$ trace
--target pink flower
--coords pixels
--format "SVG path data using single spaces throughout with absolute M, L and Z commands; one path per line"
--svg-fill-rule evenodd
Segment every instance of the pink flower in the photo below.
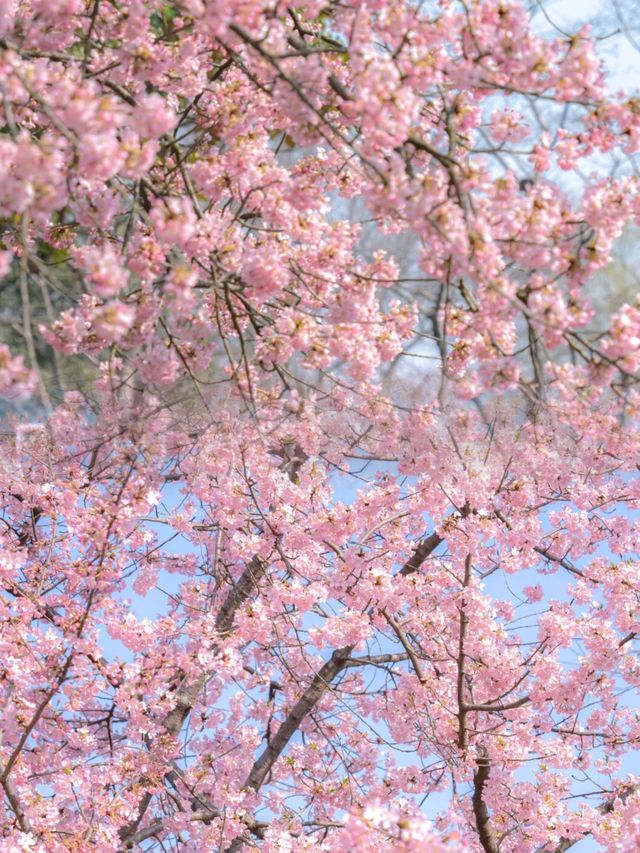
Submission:
M 20 400 L 29 396 L 35 387 L 36 379 L 34 372 L 26 368 L 22 356 L 11 356 L 9 349 L 6 345 L 0 343 L 0 396 L 10 400 Z
M 113 247 L 109 245 L 84 247 L 76 252 L 76 257 L 86 273 L 87 280 L 91 282 L 93 291 L 102 298 L 113 296 L 126 287 L 128 280 L 128 274 L 122 263 L 122 256 L 116 253 Z
M 0 279 L 6 275 L 10 270 L 13 257 L 13 253 L 8 251 L 0 251 Z
M 118 300 L 111 300 L 96 310 L 92 319 L 92 327 L 104 343 L 112 343 L 120 341 L 132 327 L 136 316 L 135 307 Z
M 161 242 L 169 245 L 184 246 L 195 232 L 196 218 L 190 198 L 170 198 L 165 201 L 156 204 L 151 212 L 150 217 L 154 225 L 156 233 Z

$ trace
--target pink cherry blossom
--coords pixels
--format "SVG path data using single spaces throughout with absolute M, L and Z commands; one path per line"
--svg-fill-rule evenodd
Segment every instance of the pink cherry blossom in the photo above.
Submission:
M 483 853 L 561 853 L 586 838 L 608 853 L 638 849 L 640 780 L 633 772 L 639 738 L 640 532 L 640 307 L 633 294 L 618 292 L 611 260 L 640 221 L 640 197 L 633 158 L 640 144 L 640 101 L 633 91 L 612 92 L 607 38 L 545 26 L 521 0 L 444 0 L 438 3 L 303 0 L 290 5 L 264 0 L 87 0 L 0 0 L 0 520 L 0 850 L 45 852 L 138 850 Z

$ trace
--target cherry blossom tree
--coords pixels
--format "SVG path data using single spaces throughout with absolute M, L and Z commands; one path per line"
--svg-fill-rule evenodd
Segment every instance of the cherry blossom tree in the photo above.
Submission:
M 541 33 L 521 3 L 504 0 L 299 0 L 0 0 L 0 297 L 7 297 L 0 348 L 0 392 L 5 400 L 1 461 L 0 728 L 3 851 L 380 851 L 562 853 L 587 837 L 604 852 L 640 848 L 640 777 L 632 773 L 638 740 L 640 565 L 638 561 L 640 304 L 617 305 L 594 326 L 593 299 L 607 287 L 606 269 L 617 237 L 640 221 L 640 197 L 632 160 L 640 145 L 640 101 L 631 93 L 612 93 L 591 33 Z

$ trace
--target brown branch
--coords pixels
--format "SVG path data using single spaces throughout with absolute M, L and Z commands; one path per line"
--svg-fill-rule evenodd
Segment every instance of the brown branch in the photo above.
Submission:
M 624 804 L 628 798 L 632 795 L 640 792 L 640 785 L 629 785 L 614 796 L 602 803 L 597 807 L 597 811 L 602 815 L 607 815 L 615 810 L 615 801 L 619 800 Z M 564 853 L 580 841 L 592 834 L 590 830 L 571 839 L 566 837 L 561 838 L 558 844 L 553 847 L 545 845 L 537 849 L 537 853 Z
M 473 703 L 469 704 L 463 703 L 463 706 L 466 712 L 500 712 L 515 709 L 523 706 L 527 704 L 531 701 L 528 695 L 508 703 Z
M 239 25 L 232 23 L 228 28 L 246 44 L 250 46 L 273 67 L 279 76 L 295 93 L 305 106 L 315 114 L 321 124 L 327 127 L 332 135 L 333 135 L 352 150 L 364 165 L 368 166 L 378 177 L 385 187 L 388 183 L 388 178 L 375 162 L 366 157 L 356 149 L 352 141 L 317 108 L 297 81 L 285 73 L 276 58 L 264 48 L 260 40 L 254 39 Z
M 280 726 L 276 734 L 255 762 L 245 782 L 245 787 L 251 788 L 258 791 L 275 762 L 283 751 L 293 735 L 298 729 L 302 721 L 317 704 L 333 680 L 344 668 L 355 646 L 347 646 L 334 651 L 331 657 L 321 668 L 314 677 L 308 687 Z
M 15 815 L 19 828 L 25 833 L 32 833 L 33 831 L 28 818 L 26 815 L 19 798 L 10 780 L 6 778 L 3 771 L 1 784 L 11 808 Z
M 118 853 L 131 849 L 136 845 L 148 839 L 158 835 L 164 830 L 164 819 L 158 819 L 129 837 L 124 845 L 119 849 Z M 192 812 L 189 816 L 189 820 L 195 822 L 206 822 L 223 817 L 223 811 L 213 808 L 211 809 L 203 809 Z M 239 818 L 247 827 L 252 834 L 261 839 L 263 838 L 268 824 L 254 820 L 248 816 Z
M 92 47 L 92 39 L 97 22 L 100 4 L 100 0 L 94 0 L 93 6 L 90 18 L 89 27 L 88 31 L 85 37 L 84 44 L 82 64 L 83 73 L 86 73 L 91 59 Z
M 553 554 L 548 549 L 541 546 L 534 546 L 533 550 L 537 553 L 549 560 L 556 563 L 577 576 L 585 577 L 584 573 L 579 569 L 565 557 L 561 557 Z M 512 527 L 509 521 L 497 508 L 494 512 L 495 517 L 499 519 L 510 531 Z
M 534 546 L 534 550 L 539 554 L 553 562 L 554 562 L 561 566 L 570 572 L 576 575 L 584 578 L 585 577 L 584 573 L 569 561 L 566 558 L 560 557 L 549 552 L 549 550 L 539 546 Z
M 468 747 L 468 733 L 466 725 L 466 718 L 468 711 L 468 706 L 465 699 L 465 643 L 468 626 L 468 617 L 464 597 L 464 591 L 469 587 L 471 579 L 471 558 L 468 554 L 465 560 L 465 571 L 463 583 L 462 598 L 460 609 L 460 622 L 457 665 L 457 691 L 458 713 L 458 748 L 463 751 Z
M 216 629 L 222 638 L 228 636 L 232 629 L 235 615 L 239 607 L 257 591 L 259 582 L 266 572 L 267 564 L 255 556 L 247 566 L 239 580 L 229 591 L 216 617 Z M 202 689 L 216 670 L 205 670 L 193 681 L 178 690 L 173 707 L 163 720 L 162 726 L 168 734 L 175 737 L 179 734 L 185 721 L 192 710 Z M 127 844 L 136 836 L 139 827 L 152 799 L 152 794 L 145 794 L 140 803 L 136 818 L 120 830 L 120 839 Z M 214 653 L 220 652 L 221 644 L 214 646 Z
M 52 687 L 45 693 L 42 700 L 36 709 L 29 723 L 24 729 L 21 736 L 12 752 L 4 769 L 0 777 L 0 784 L 4 785 L 8 778 L 26 743 L 51 701 L 66 679 L 68 673 L 74 656 L 73 649 L 68 655 L 62 668 Z
M 422 564 L 444 540 L 436 531 L 420 542 L 409 559 L 397 573 L 402 576 L 408 575 L 418 571 Z
M 223 641 L 232 631 L 236 612 L 249 598 L 257 592 L 259 585 L 267 570 L 267 563 L 255 556 L 247 565 L 242 575 L 229 591 L 216 617 L 216 630 Z M 177 692 L 173 707 L 164 718 L 162 725 L 168 734 L 175 737 L 179 734 L 185 721 L 192 710 L 202 689 L 214 673 L 215 669 L 205 670 L 193 681 L 181 687 Z M 294 482 L 298 471 L 306 458 L 302 450 L 296 445 L 287 445 L 281 452 L 283 462 L 280 469 L 288 474 L 289 478 Z M 152 795 L 146 793 L 139 804 L 137 817 L 119 830 L 119 835 L 126 848 L 137 834 L 141 823 L 152 799 Z M 213 649 L 215 655 L 221 650 L 222 644 L 218 643 Z
M 404 648 L 410 660 L 416 675 L 421 684 L 426 684 L 426 679 L 416 655 L 409 643 L 402 628 L 392 615 L 389 614 L 386 609 L 382 609 L 382 613 L 385 617 L 388 623 L 395 633 L 398 639 Z
M 455 160 L 446 154 L 442 152 L 421 138 L 414 134 L 410 134 L 405 144 L 410 143 L 415 149 L 423 151 L 429 154 L 448 170 L 452 167 L 457 164 Z
M 483 749 L 477 758 L 477 768 L 473 776 L 474 787 L 472 799 L 474 816 L 480 842 L 485 853 L 499 853 L 499 847 L 497 838 L 492 826 L 489 812 L 484 799 L 484 788 L 490 774 L 490 760 Z
M 256 591 L 259 582 L 266 572 L 266 564 L 255 556 L 248 565 L 238 581 L 230 590 L 218 613 L 216 620 L 216 629 L 222 638 L 226 637 L 231 631 L 237 609 Z M 213 672 L 205 671 L 194 682 L 178 692 L 174 707 L 165 718 L 163 724 L 168 733 L 174 735 L 178 734 L 187 716 L 193 708 L 200 691 Z M 215 653 L 220 650 L 220 644 L 214 648 Z
M 333 680 L 347 665 L 354 646 L 347 646 L 334 651 L 331 657 L 316 674 L 308 687 L 280 726 L 276 734 L 255 762 L 245 781 L 245 787 L 258 791 L 275 763 L 304 719 L 316 706 Z M 237 836 L 226 849 L 224 853 L 235 853 L 244 846 L 245 840 L 242 836 Z
M 349 668 L 359 666 L 383 666 L 390 663 L 404 662 L 408 659 L 408 655 L 404 653 L 391 653 L 371 656 L 365 656 L 354 658 L 349 658 L 345 663 L 345 668 Z
M 435 531 L 427 537 L 421 540 L 411 556 L 398 572 L 398 575 L 404 576 L 416 572 L 424 562 L 436 549 L 445 539 L 437 532 Z M 467 502 L 459 511 L 459 518 L 465 519 L 471 514 L 472 510 Z M 448 523 L 452 519 L 458 516 L 453 515 L 447 519 Z

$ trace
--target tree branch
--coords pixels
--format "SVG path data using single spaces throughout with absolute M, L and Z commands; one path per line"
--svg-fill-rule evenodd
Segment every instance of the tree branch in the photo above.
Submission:
M 484 788 L 490 774 L 490 761 L 485 750 L 482 750 L 477 759 L 477 768 L 473 776 L 474 787 L 472 801 L 475 820 L 480 842 L 485 853 L 499 853 L 498 841 L 492 826 L 488 809 L 484 799 Z
M 256 592 L 260 582 L 267 570 L 268 564 L 255 555 L 247 565 L 242 575 L 229 591 L 216 617 L 216 630 L 222 639 L 226 638 L 232 631 L 236 613 L 240 606 Z M 163 727 L 168 734 L 175 737 L 179 734 L 185 721 L 192 710 L 202 689 L 216 670 L 205 670 L 193 681 L 178 690 L 173 707 L 163 720 Z M 286 445 L 279 454 L 283 460 L 280 469 L 288 474 L 293 483 L 300 467 L 306 459 L 303 451 L 296 445 Z M 141 800 L 136 818 L 127 825 L 121 828 L 119 834 L 126 846 L 136 834 L 152 799 L 152 795 L 146 794 Z M 212 651 L 217 654 L 221 649 L 221 644 L 217 644 Z
M 32 833 L 33 831 L 28 818 L 10 779 L 5 777 L 3 772 L 1 784 L 11 808 L 15 815 L 19 828 L 25 833 Z
M 262 785 L 267 774 L 292 737 L 299 727 L 302 721 L 317 704 L 338 673 L 343 669 L 353 650 L 354 646 L 347 646 L 334 651 L 331 657 L 316 674 L 308 687 L 281 725 L 273 738 L 254 764 L 246 780 L 245 785 L 257 791 Z
M 468 734 L 466 726 L 466 716 L 469 710 L 465 697 L 465 644 L 468 622 L 464 597 L 464 592 L 469 586 L 471 579 L 471 558 L 468 554 L 465 560 L 465 572 L 462 593 L 463 597 L 460 608 L 460 622 L 457 663 L 457 691 L 458 713 L 458 748 L 463 751 L 468 747 Z
M 404 576 L 414 573 L 420 568 L 422 564 L 444 540 L 436 531 L 420 542 L 409 559 L 403 566 L 397 574 Z
M 334 651 L 331 657 L 316 674 L 306 690 L 280 726 L 276 734 L 255 762 L 245 782 L 245 787 L 258 791 L 273 766 L 304 719 L 318 703 L 333 680 L 347 665 L 354 646 L 347 646 Z M 224 853 L 236 853 L 245 844 L 245 839 L 240 835 L 232 841 Z
M 404 576 L 416 572 L 424 562 L 436 549 L 445 539 L 437 532 L 435 531 L 427 537 L 421 540 L 411 556 L 398 572 L 398 575 Z M 460 510 L 459 518 L 467 518 L 471 513 L 471 509 L 467 502 Z
M 383 609 L 382 612 L 391 628 L 392 628 L 405 650 L 410 660 L 416 675 L 421 684 L 426 684 L 426 679 L 420 665 L 420 664 L 414 651 L 411 647 L 400 625 L 386 609 Z
M 601 804 L 596 810 L 602 815 L 606 815 L 614 811 L 616 799 L 624 804 L 631 795 L 640 792 L 640 785 L 629 785 L 623 790 Z M 591 831 L 587 831 L 572 839 L 565 837 L 561 838 L 559 842 L 556 846 L 552 847 L 548 845 L 538 848 L 537 853 L 564 853 L 580 841 L 592 834 Z

